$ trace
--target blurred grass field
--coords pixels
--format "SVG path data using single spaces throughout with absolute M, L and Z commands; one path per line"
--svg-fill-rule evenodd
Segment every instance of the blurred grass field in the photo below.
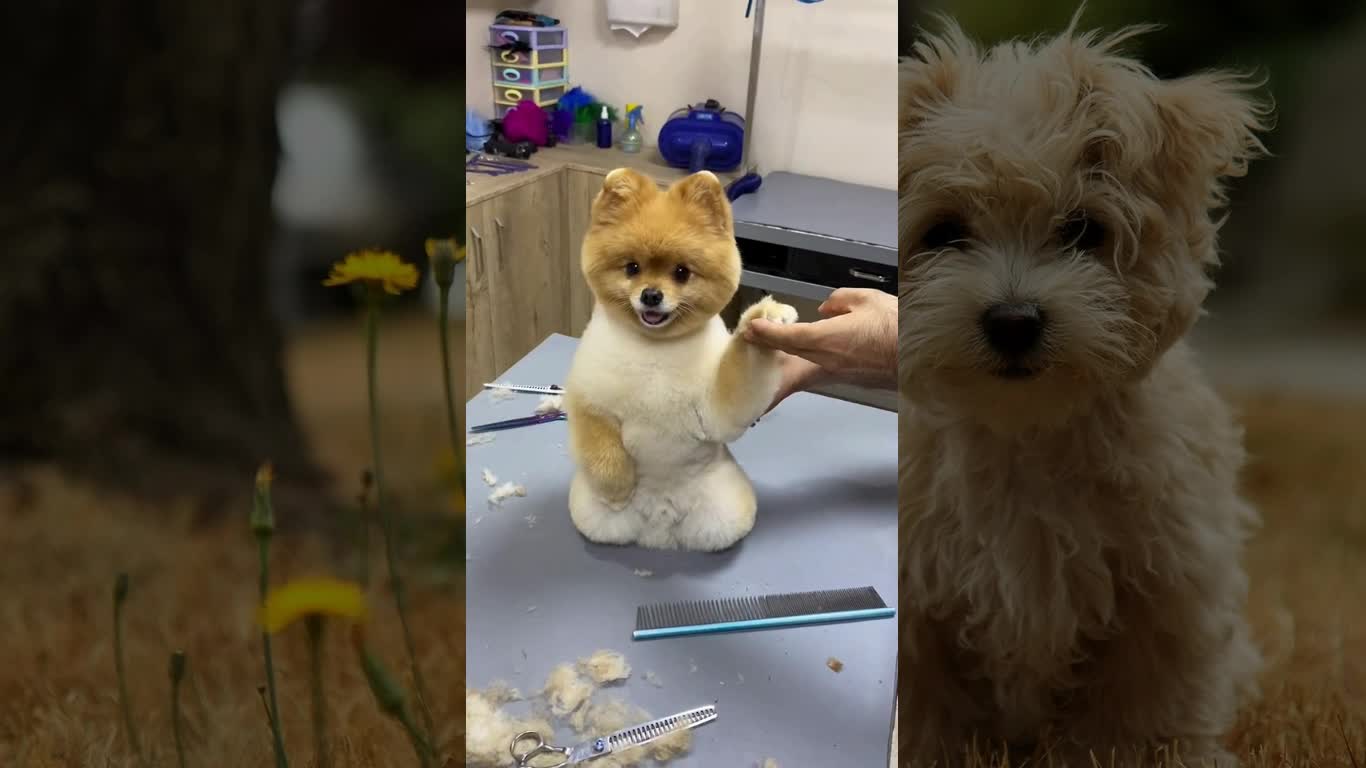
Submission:
M 267 720 L 256 687 L 264 682 L 259 629 L 254 626 L 257 569 L 255 544 L 248 531 L 249 502 L 214 523 L 204 523 L 196 505 L 170 503 L 156 508 L 69 482 L 53 469 L 36 468 L 0 480 L 0 648 L 0 767 L 133 766 L 122 731 L 112 651 L 112 586 L 116 571 L 128 571 L 133 585 L 125 611 L 125 649 L 130 691 L 144 749 L 154 754 L 153 765 L 174 765 L 169 708 L 168 655 L 177 648 L 188 652 L 189 670 L 183 702 L 191 766 L 264 766 L 273 764 Z M 408 547 L 403 568 L 410 596 L 409 618 L 430 696 L 438 740 L 450 755 L 463 755 L 463 557 L 439 557 L 436 548 L 463 519 L 459 518 L 442 397 L 436 330 L 429 315 L 387 318 L 379 353 L 386 476 L 414 540 L 435 543 Z M 359 487 L 359 473 L 369 462 L 363 341 L 358 322 L 304 332 L 291 341 L 288 364 L 292 395 L 315 454 L 336 479 L 338 499 L 352 499 Z M 328 632 L 326 688 L 331 714 L 335 766 L 410 766 L 415 760 L 402 728 L 379 713 L 340 626 Z M 292 766 L 312 765 L 306 642 L 302 628 L 295 626 L 273 642 L 283 722 Z M 272 582 L 281 583 L 292 576 L 340 573 L 335 539 L 305 532 L 277 533 L 272 546 Z M 376 529 L 372 534 L 370 642 L 391 672 L 404 671 L 406 662 Z M 291 514 L 309 514 L 277 502 L 276 518 L 284 528 Z M 353 521 L 333 520 L 341 532 Z M 244 494 L 253 478 L 243 477 Z

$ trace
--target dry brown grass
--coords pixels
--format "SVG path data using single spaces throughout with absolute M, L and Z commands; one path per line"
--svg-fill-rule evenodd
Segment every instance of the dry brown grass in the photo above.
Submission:
M 155 509 L 70 483 L 52 469 L 36 469 L 0 489 L 0 711 L 0 766 L 132 766 L 122 733 L 112 650 L 112 588 L 115 572 L 129 571 L 133 586 L 125 611 L 129 687 L 144 747 L 161 767 L 175 764 L 169 720 L 168 656 L 174 648 L 187 651 L 190 669 L 183 704 L 192 766 L 272 766 L 268 725 L 255 687 L 264 680 L 259 634 L 253 627 L 256 569 L 254 543 L 247 530 L 247 513 L 206 528 L 193 525 L 196 510 L 187 503 Z M 387 474 L 406 509 L 450 515 L 450 498 L 437 473 L 446 440 L 434 327 L 429 317 L 399 319 L 384 332 L 380 356 Z M 365 415 L 363 353 L 358 324 L 306 333 L 291 346 L 291 387 L 317 456 L 336 476 L 344 499 L 354 493 L 353 480 L 370 459 Z M 458 756 L 463 735 L 464 626 L 463 585 L 457 574 L 435 581 L 431 569 L 405 564 L 412 595 L 410 616 L 441 742 Z M 412 766 L 416 761 L 401 728 L 379 714 L 340 627 L 333 627 L 328 639 L 328 690 L 336 766 Z M 292 768 L 312 765 L 305 641 L 299 626 L 276 640 L 277 679 Z M 376 530 L 370 639 L 392 673 L 406 673 L 406 659 L 386 585 Z M 335 571 L 330 550 L 318 536 L 278 536 L 273 547 L 274 582 L 295 575 Z M 276 508 L 281 519 L 292 510 Z
M 131 690 L 143 740 L 162 766 L 173 764 L 168 710 L 167 656 L 176 647 L 188 651 L 191 673 L 185 702 L 191 763 L 196 766 L 269 766 L 269 733 L 255 686 L 262 680 L 259 638 L 252 626 L 255 567 L 245 516 L 205 530 L 191 528 L 189 507 L 153 510 L 69 484 L 53 470 L 38 470 L 0 491 L 0 648 L 0 766 L 126 766 L 128 761 L 117 708 L 111 643 L 113 574 L 129 570 L 135 586 L 127 608 L 127 643 Z M 1254 460 L 1246 484 L 1267 520 L 1248 558 L 1254 577 L 1251 614 L 1269 659 L 1264 696 L 1239 722 L 1230 744 L 1251 766 L 1366 766 L 1366 540 L 1366 403 L 1324 403 L 1273 397 L 1240 399 Z M 385 379 L 387 457 L 395 485 L 410 502 L 442 503 L 432 464 L 445 443 L 433 335 L 425 318 L 390 328 L 382 352 Z M 362 359 L 355 327 L 308 334 L 292 350 L 291 373 L 301 415 L 324 462 L 346 480 L 367 462 Z M 413 625 L 442 740 L 457 754 L 463 718 L 463 586 L 456 580 L 414 585 Z M 337 766 L 410 766 L 414 761 L 401 729 L 379 715 L 342 638 L 331 633 L 329 690 Z M 282 709 L 295 767 L 311 765 L 303 632 L 290 630 L 277 644 Z M 293 537 L 276 541 L 277 577 L 327 569 L 329 558 L 317 539 Z M 403 671 L 405 662 L 390 603 L 377 583 L 372 637 L 392 672 Z

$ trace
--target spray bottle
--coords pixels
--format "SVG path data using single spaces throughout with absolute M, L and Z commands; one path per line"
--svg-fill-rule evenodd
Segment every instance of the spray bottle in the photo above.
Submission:
M 637 125 L 643 121 L 643 105 L 627 103 L 625 108 L 627 113 L 628 127 L 621 139 L 621 150 L 626 153 L 639 153 L 642 143 L 642 138 Z
M 596 126 L 596 146 L 603 149 L 611 148 L 612 144 L 612 126 L 607 105 L 602 105 L 601 114 Z

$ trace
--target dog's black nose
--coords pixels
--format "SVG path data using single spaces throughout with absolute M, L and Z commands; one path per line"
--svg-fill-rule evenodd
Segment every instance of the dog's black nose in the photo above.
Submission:
M 659 306 L 663 300 L 663 293 L 659 289 L 653 288 L 647 288 L 642 291 L 640 298 L 642 304 L 651 307 Z
M 1009 357 L 1018 357 L 1030 352 L 1038 343 L 1041 338 L 1044 324 L 1041 310 L 1036 304 L 1011 303 L 993 305 L 982 315 L 982 323 L 985 334 L 990 344 L 998 352 Z

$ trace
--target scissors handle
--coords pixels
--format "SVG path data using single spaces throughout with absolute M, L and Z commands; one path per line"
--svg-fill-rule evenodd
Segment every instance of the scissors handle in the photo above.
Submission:
M 518 733 L 513 739 L 510 747 L 510 751 L 519 768 L 529 768 L 531 758 L 545 754 L 560 754 L 564 756 L 563 760 L 557 763 L 544 765 L 538 768 L 559 768 L 568 764 L 571 749 L 567 747 L 558 747 L 547 745 L 543 738 L 539 733 L 532 731 Z M 519 752 L 517 746 L 523 742 L 534 742 L 534 746 L 528 750 Z

